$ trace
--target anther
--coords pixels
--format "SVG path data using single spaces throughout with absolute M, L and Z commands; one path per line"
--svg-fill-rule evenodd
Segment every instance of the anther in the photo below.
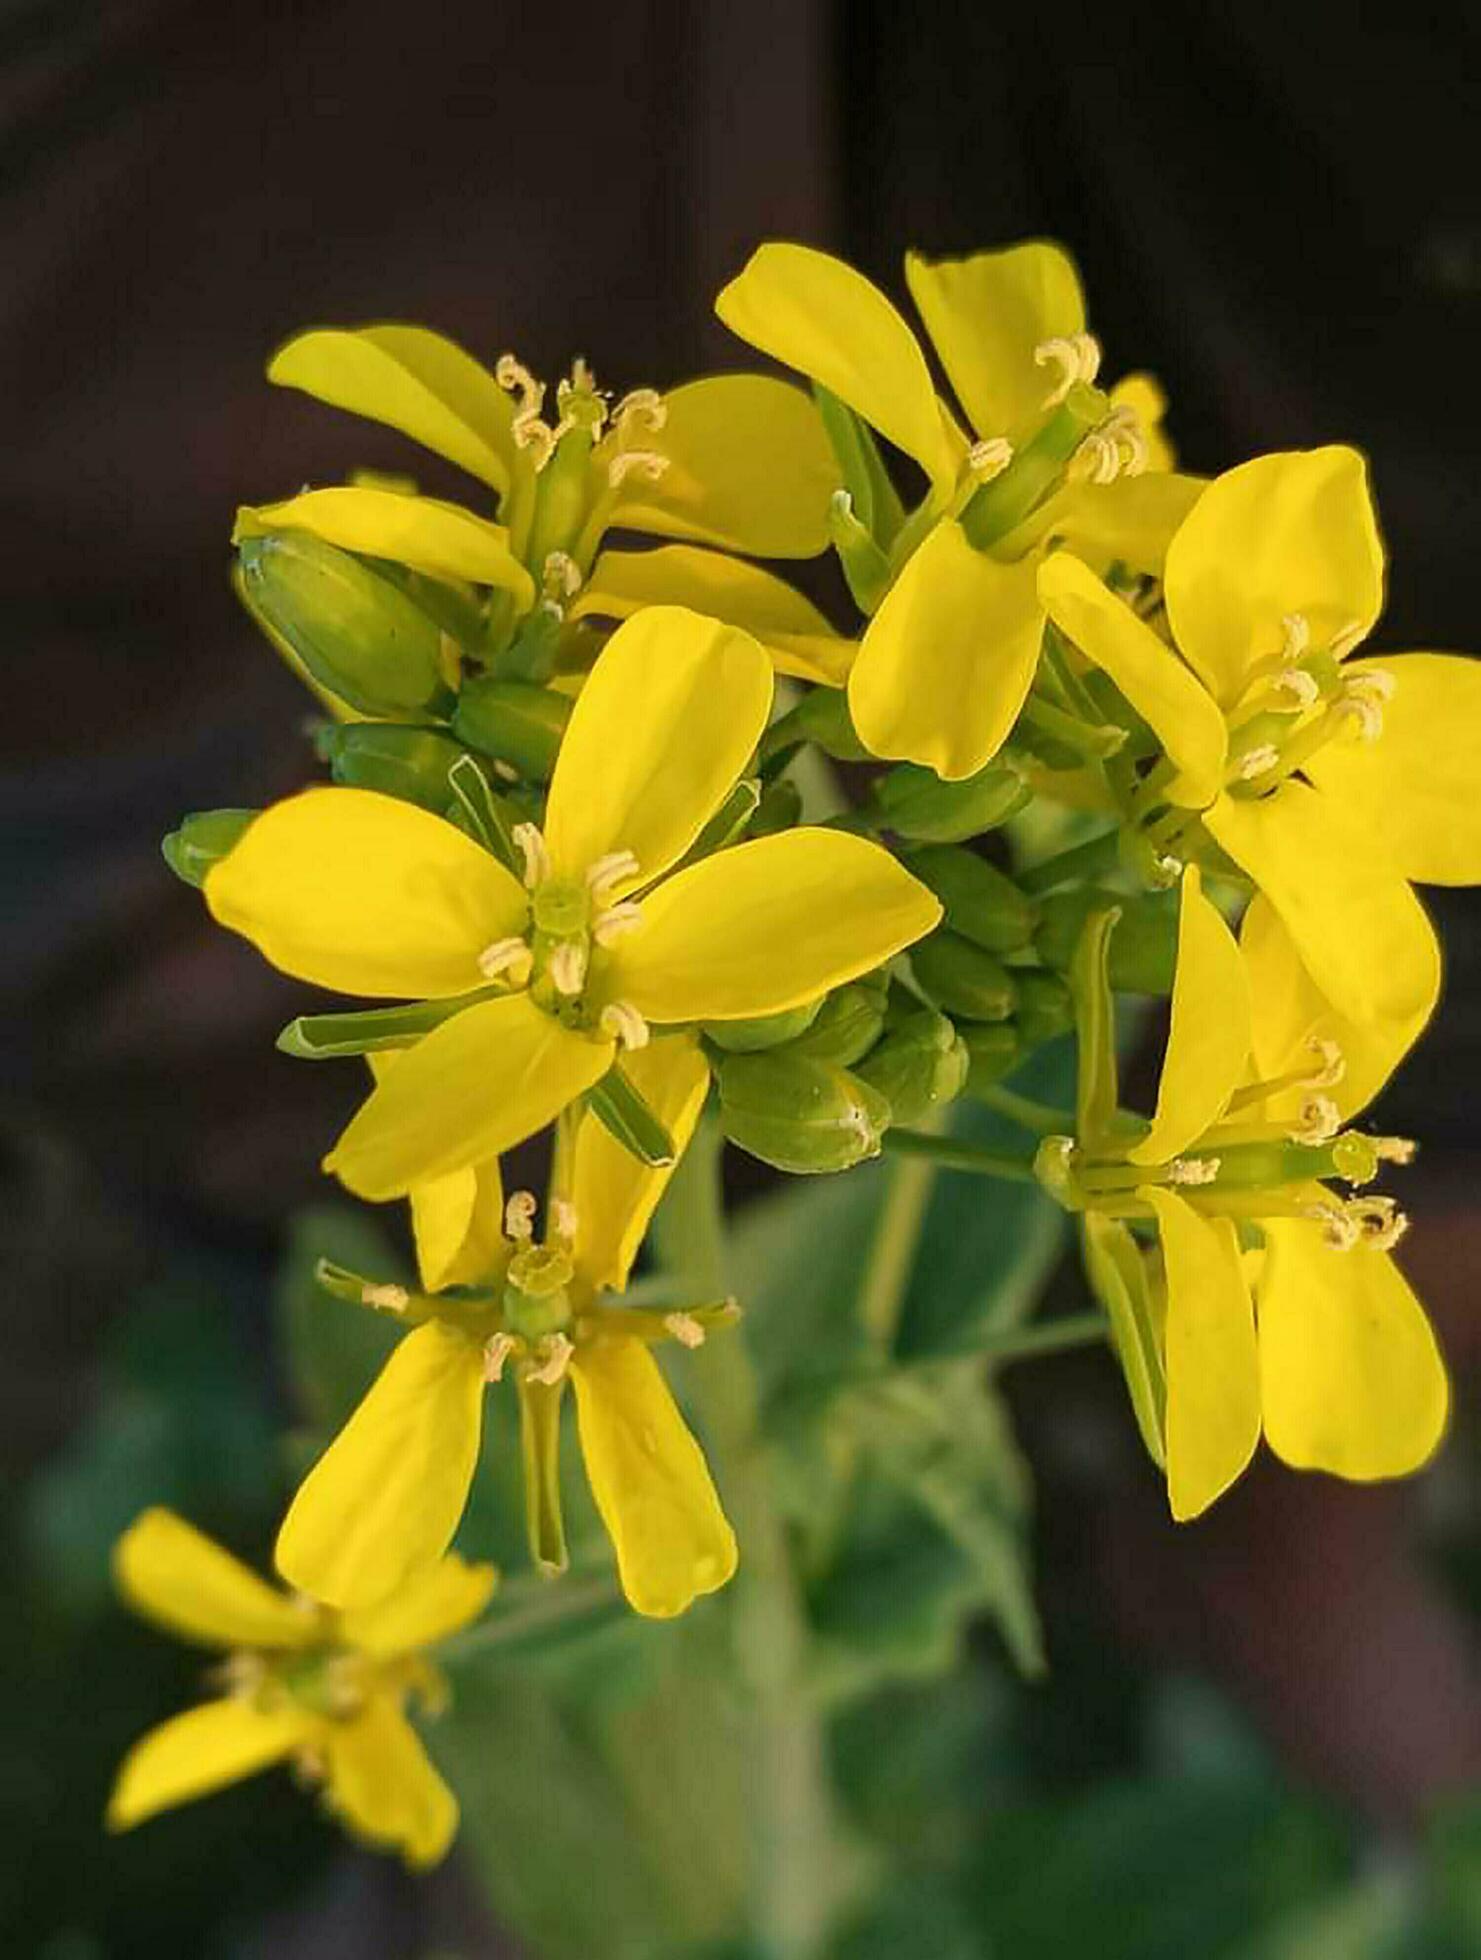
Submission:
M 1011 464 L 1014 452 L 1011 443 L 1004 437 L 994 437 L 976 441 L 969 450 L 966 459 L 969 472 L 978 482 L 986 483 L 1001 475 Z
M 584 940 L 568 940 L 555 947 L 549 956 L 548 969 L 552 982 L 559 993 L 569 999 L 580 993 L 585 980 L 587 967 L 587 948 Z
M 664 428 L 667 418 L 667 406 L 659 392 L 652 388 L 638 388 L 628 392 L 620 399 L 612 413 L 613 427 L 621 434 L 631 427 L 656 434 Z
M 1035 365 L 1057 368 L 1059 372 L 1052 390 L 1042 403 L 1046 409 L 1059 406 L 1076 383 L 1089 384 L 1094 382 L 1100 366 L 1101 352 L 1098 342 L 1089 333 L 1079 333 L 1066 337 L 1050 337 L 1034 348 Z
M 1258 746 L 1246 752 L 1239 760 L 1236 771 L 1239 781 L 1249 781 L 1278 765 L 1280 758 L 1279 750 L 1271 743 Z
M 1291 666 L 1280 672 L 1271 684 L 1275 689 L 1287 692 L 1294 696 L 1300 708 L 1307 709 L 1315 705 L 1320 698 L 1320 686 L 1312 675 L 1300 667 Z
M 1408 1229 L 1409 1220 L 1392 1199 L 1383 1196 L 1350 1200 L 1346 1208 L 1349 1218 L 1356 1224 L 1361 1243 L 1373 1250 L 1388 1251 L 1396 1245 Z
M 1292 1141 L 1309 1145 L 1318 1145 L 1331 1141 L 1341 1129 L 1341 1116 L 1335 1101 L 1324 1095 L 1314 1095 L 1303 1102 L 1298 1123 L 1288 1133 Z
M 599 905 L 603 904 L 611 890 L 617 885 L 637 877 L 640 868 L 636 854 L 628 848 L 607 853 L 595 860 L 586 871 L 586 883 L 593 899 Z
M 485 1344 L 483 1352 L 483 1377 L 486 1383 L 497 1383 L 501 1381 L 506 1362 L 517 1345 L 515 1338 L 507 1332 L 501 1331 L 491 1336 Z
M 1307 1044 L 1318 1060 L 1319 1066 L 1316 1072 L 1302 1079 L 1300 1086 L 1315 1090 L 1320 1090 L 1336 1086 L 1345 1076 L 1347 1064 L 1341 1046 L 1334 1040 L 1321 1037 L 1311 1037 Z
M 1333 635 L 1329 645 L 1329 650 L 1333 659 L 1340 661 L 1346 658 L 1365 638 L 1368 629 L 1359 621 L 1353 620 L 1348 622 Z
M 554 1237 L 569 1245 L 574 1241 L 578 1228 L 578 1215 L 575 1207 L 568 1198 L 558 1197 L 550 1199 L 548 1207 L 549 1228 Z
M 1413 1163 L 1417 1150 L 1417 1143 L 1412 1139 L 1396 1136 L 1374 1136 L 1367 1139 L 1379 1161 L 1405 1166 Z
M 558 603 L 575 595 L 583 582 L 579 567 L 569 553 L 558 549 L 548 553 L 543 562 L 541 574 L 542 594 L 547 602 Z
M 1322 1224 L 1324 1244 L 1335 1251 L 1350 1251 L 1358 1244 L 1361 1234 L 1359 1225 L 1349 1214 L 1345 1207 L 1334 1204 L 1307 1206 L 1300 1215 Z
M 361 1290 L 361 1301 L 365 1306 L 395 1313 L 404 1313 L 409 1303 L 408 1291 L 400 1285 L 388 1283 L 366 1283 Z
M 641 924 L 642 910 L 638 901 L 629 898 L 607 908 L 595 921 L 592 928 L 592 937 L 596 944 L 605 949 Z
M 658 482 L 669 468 L 671 459 L 655 451 L 634 449 L 619 452 L 608 463 L 607 474 L 610 487 L 618 489 L 629 475 L 638 475 L 650 482 Z
M 528 980 L 532 966 L 532 955 L 525 941 L 518 937 L 509 937 L 491 943 L 478 956 L 476 964 L 485 978 L 491 980 L 504 976 L 508 977 L 518 986 Z
M 1181 1158 L 1172 1160 L 1166 1167 L 1166 1176 L 1169 1184 L 1174 1186 L 1195 1187 L 1211 1184 L 1218 1176 L 1222 1161 L 1216 1157 L 1202 1158 Z
M 492 764 L 493 772 L 500 780 L 513 785 L 519 781 L 519 772 L 513 765 L 501 759 L 494 759 Z
M 511 434 L 518 448 L 532 450 L 533 466 L 538 473 L 548 461 L 556 442 L 555 433 L 540 419 L 546 389 L 513 355 L 505 353 L 496 363 L 495 378 L 499 385 L 519 398 L 510 426 Z
M 527 888 L 534 889 L 548 880 L 551 872 L 551 863 L 548 849 L 541 831 L 535 823 L 525 822 L 514 826 L 511 834 L 516 847 L 520 850 L 524 866 L 523 881 Z
M 1284 635 L 1281 656 L 1288 664 L 1294 665 L 1307 653 L 1310 643 L 1310 629 L 1307 617 L 1299 612 L 1282 615 L 1281 623 Z
M 1095 485 L 1107 485 L 1115 480 L 1121 469 L 1121 450 L 1113 435 L 1101 428 L 1087 434 L 1072 457 L 1072 465 L 1079 476 Z
M 545 1386 L 555 1387 L 566 1375 L 574 1349 L 572 1342 L 564 1333 L 557 1332 L 546 1337 L 540 1345 L 540 1364 L 527 1370 L 527 1379 Z
M 628 1051 L 644 1048 L 651 1038 L 648 1024 L 638 1010 L 627 1001 L 614 1001 L 603 1008 L 600 1017 L 600 1025 L 603 1031 L 614 1037 Z
M 1342 694 L 1336 705 L 1336 712 L 1349 715 L 1356 719 L 1362 739 L 1367 742 L 1375 741 L 1382 734 L 1384 706 L 1393 694 L 1393 678 L 1380 669 L 1370 674 L 1353 675 L 1345 679 Z
M 505 1206 L 504 1221 L 505 1236 L 516 1243 L 527 1244 L 532 1240 L 537 1204 L 534 1194 L 527 1190 L 518 1190 L 510 1194 Z
M 691 1314 L 677 1310 L 664 1316 L 664 1327 L 682 1346 L 688 1349 L 696 1349 L 704 1343 L 706 1336 L 704 1326 Z

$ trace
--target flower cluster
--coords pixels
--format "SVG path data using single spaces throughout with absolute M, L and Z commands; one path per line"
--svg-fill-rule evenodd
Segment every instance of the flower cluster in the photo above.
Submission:
M 119 1825 L 280 1758 L 301 1764 L 349 1826 L 424 1863 L 446 1848 L 455 1814 L 403 1711 L 438 1694 L 422 1651 L 478 1613 L 493 1581 L 450 1554 L 476 1471 L 485 1394 L 517 1397 L 531 1558 L 550 1575 L 567 1566 L 559 1462 L 567 1385 L 587 1480 L 633 1609 L 672 1617 L 732 1577 L 737 1542 L 654 1349 L 735 1337 L 727 1298 L 661 1308 L 623 1300 L 650 1219 L 707 1106 L 731 1142 L 784 1172 L 841 1171 L 893 1144 L 930 1155 L 956 1096 L 994 1103 L 1032 1132 L 1022 1162 L 1081 1225 L 1086 1270 L 1176 1517 L 1201 1512 L 1245 1467 L 1262 1433 L 1286 1462 L 1363 1480 L 1411 1471 L 1432 1453 L 1446 1421 L 1447 1381 L 1427 1320 L 1391 1256 L 1405 1220 L 1370 1184 L 1413 1146 L 1352 1127 L 1428 1022 L 1441 984 L 1438 945 L 1412 884 L 1481 878 L 1481 810 L 1467 786 L 1481 724 L 1481 668 L 1438 652 L 1357 658 L 1381 611 L 1384 559 L 1362 456 L 1346 446 L 1260 456 L 1209 482 L 1176 470 L 1155 381 L 1132 374 L 1106 392 L 1075 266 L 1059 247 L 1036 243 L 904 269 L 929 345 L 860 273 L 808 247 L 764 245 L 716 302 L 732 330 L 801 381 L 733 374 L 611 399 L 579 359 L 553 395 L 508 353 L 489 371 L 437 334 L 403 325 L 306 332 L 273 358 L 268 378 L 397 429 L 477 480 L 479 511 L 369 476 L 239 512 L 235 582 L 247 609 L 326 710 L 315 740 L 329 780 L 264 810 L 198 812 L 166 840 L 166 857 L 225 925 L 288 975 L 366 1004 L 294 1020 L 278 1045 L 299 1058 L 364 1057 L 369 1092 L 324 1163 L 359 1198 L 410 1201 L 420 1288 L 323 1265 L 323 1287 L 405 1329 L 376 1383 L 301 1484 L 275 1546 L 287 1599 L 162 1513 L 143 1518 L 120 1546 L 120 1581 L 142 1611 L 231 1653 L 220 1698 L 156 1732 L 125 1763 L 110 1816 Z M 1116 994 L 1171 997 L 1155 1113 L 1120 1107 Z M 1079 1077 L 1074 1112 L 1043 1111 L 1003 1083 L 1041 1045 L 1074 1033 Z M 845 632 L 760 560 L 806 559 L 833 547 L 860 619 Z M 503 1192 L 501 1156 L 546 1137 L 548 1193 Z M 857 765 L 846 804 L 826 763 Z

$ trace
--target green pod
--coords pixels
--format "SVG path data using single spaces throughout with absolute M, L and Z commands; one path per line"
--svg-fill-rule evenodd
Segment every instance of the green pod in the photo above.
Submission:
M 320 731 L 318 745 L 336 784 L 376 791 L 412 803 L 439 815 L 448 816 L 457 804 L 449 783 L 449 771 L 467 754 L 460 744 L 438 729 L 385 722 L 333 724 Z
M 873 1048 L 884 1029 L 886 989 L 879 985 L 861 981 L 845 984 L 826 998 L 808 1030 L 791 1041 L 786 1052 L 849 1069 Z
M 478 679 L 464 687 L 452 717 L 453 732 L 471 748 L 505 765 L 526 781 L 549 781 L 573 705 L 568 695 L 527 681 Z
M 1037 969 L 1020 970 L 1014 975 L 1018 998 L 1014 1017 L 1022 1047 L 1027 1050 L 1069 1031 L 1075 1022 L 1073 997 L 1065 980 L 1057 974 Z
M 315 681 L 361 714 L 396 719 L 445 716 L 454 701 L 443 666 L 443 629 L 404 589 L 362 560 L 307 532 L 285 531 L 241 540 L 239 545 L 240 591 L 250 610 L 271 636 L 285 643 Z
M 846 1071 L 808 1058 L 772 1051 L 758 1054 L 726 1056 L 720 1063 L 718 1074 L 722 1126 L 727 1137 L 745 1151 L 776 1168 L 800 1174 L 840 1171 L 877 1154 L 891 1114 L 889 1104 L 877 1091 Z
M 248 809 L 224 808 L 188 814 L 175 829 L 161 840 L 161 852 L 168 866 L 181 881 L 199 889 L 210 869 L 229 853 L 259 812 Z
M 957 845 L 933 845 L 905 854 L 905 866 L 925 883 L 943 903 L 947 927 L 990 953 L 1018 952 L 1032 941 L 1038 921 L 1038 908 L 1002 871 L 975 853 Z
M 918 985 L 933 1003 L 951 1015 L 991 1022 L 1006 1020 L 1013 1014 L 1017 996 L 1014 976 L 991 954 L 949 929 L 940 928 L 910 950 L 910 963 Z
M 993 1024 L 965 1021 L 958 1026 L 958 1033 L 967 1051 L 968 1067 L 964 1092 L 970 1097 L 996 1084 L 1016 1066 L 1022 1054 L 1018 1031 L 1011 1022 Z
M 728 1053 L 747 1054 L 771 1049 L 790 1042 L 807 1031 L 815 1021 L 824 1003 L 821 998 L 794 1009 L 750 1019 L 702 1023 L 702 1032 L 712 1044 Z
M 881 779 L 875 790 L 876 801 L 891 829 L 904 838 L 921 843 L 958 843 L 1001 825 L 1025 806 L 1032 792 L 1016 766 L 998 759 L 974 775 L 958 781 L 944 782 L 931 771 L 914 764 L 900 764 Z
M 1091 886 L 1056 891 L 1040 901 L 1040 922 L 1033 943 L 1044 966 L 1067 973 L 1086 919 L 1091 912 L 1119 906 L 1122 916 L 1110 943 L 1109 976 L 1113 990 L 1159 996 L 1170 995 L 1176 959 L 1178 924 L 1178 902 L 1176 892 L 1126 895 Z
M 967 1080 L 970 1055 L 949 1018 L 930 1009 L 922 1009 L 890 1033 L 857 1068 L 858 1078 L 878 1091 L 889 1103 L 894 1123 L 913 1125 L 959 1096 Z

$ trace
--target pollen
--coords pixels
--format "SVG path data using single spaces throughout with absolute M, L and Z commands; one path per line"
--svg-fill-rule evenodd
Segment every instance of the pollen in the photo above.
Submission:
M 1288 666 L 1277 675 L 1272 684 L 1275 689 L 1292 695 L 1300 708 L 1307 709 L 1315 705 L 1320 699 L 1320 686 L 1313 676 L 1300 667 Z
M 507 1332 L 501 1331 L 491 1336 L 485 1344 L 483 1352 L 483 1375 L 485 1382 L 495 1384 L 501 1381 L 505 1364 L 518 1345 L 514 1337 Z
M 569 940 L 554 948 L 549 957 L 548 970 L 552 982 L 559 993 L 568 998 L 574 997 L 580 993 L 585 981 L 588 957 L 586 943 L 581 940 Z
M 1221 1160 L 1215 1157 L 1173 1159 L 1166 1168 L 1167 1183 L 1175 1186 L 1194 1187 L 1209 1185 L 1215 1181 L 1221 1168 Z
M 586 871 L 586 883 L 593 899 L 599 906 L 605 903 L 611 891 L 619 884 L 638 877 L 640 868 L 636 854 L 629 849 L 622 849 L 605 854 L 594 861 Z
M 666 424 L 668 411 L 667 406 L 659 392 L 652 388 L 644 387 L 629 391 L 618 402 L 612 414 L 613 425 L 620 438 L 630 429 L 655 434 L 661 431 Z
M 535 823 L 525 822 L 514 826 L 512 832 L 513 840 L 523 859 L 523 881 L 528 889 L 534 889 L 548 880 L 551 874 L 551 859 L 542 832 Z
M 664 1316 L 664 1327 L 686 1349 L 696 1349 L 704 1344 L 706 1336 L 704 1327 L 691 1313 L 676 1311 Z
M 558 605 L 574 596 L 582 585 L 582 574 L 576 562 L 567 551 L 556 549 L 546 555 L 541 570 L 542 596 L 548 604 Z
M 1415 1158 L 1418 1146 L 1414 1139 L 1397 1136 L 1374 1136 L 1367 1139 L 1379 1160 L 1405 1166 L 1412 1164 Z
M 969 472 L 978 482 L 986 483 L 1001 475 L 1012 463 L 1014 452 L 1011 444 L 1005 437 L 994 437 L 976 441 L 969 450 L 966 459 Z
M 650 1039 L 650 1031 L 646 1021 L 638 1010 L 627 1001 L 610 1002 L 601 1010 L 600 1027 L 619 1042 L 625 1050 L 632 1051 L 646 1047 Z
M 1307 1044 L 1319 1063 L 1316 1071 L 1302 1080 L 1301 1086 L 1316 1090 L 1330 1088 L 1340 1083 L 1345 1076 L 1347 1064 L 1343 1051 L 1336 1041 L 1321 1037 L 1312 1037 Z
M 517 985 L 521 985 L 529 979 L 532 963 L 530 949 L 522 938 L 508 937 L 491 943 L 479 955 L 476 962 L 481 975 L 490 980 L 507 976 Z
M 361 1301 L 365 1306 L 395 1313 L 404 1313 L 409 1303 L 409 1295 L 406 1288 L 393 1283 L 368 1283 L 361 1288 Z
M 621 451 L 609 461 L 607 472 L 609 485 L 614 489 L 619 488 L 629 475 L 636 475 L 649 482 L 658 482 L 669 468 L 670 459 L 657 451 L 633 449 Z
M 1284 635 L 1280 658 L 1290 665 L 1295 665 L 1307 653 L 1310 643 L 1310 629 L 1307 617 L 1301 613 L 1294 612 L 1282 616 L 1281 624 Z
M 545 1386 L 554 1387 L 566 1376 L 575 1347 L 567 1336 L 560 1331 L 546 1337 L 540 1345 L 540 1362 L 527 1371 L 527 1379 Z
M 518 1190 L 510 1194 L 505 1206 L 504 1219 L 504 1231 L 507 1238 L 515 1243 L 526 1244 L 532 1240 L 537 1204 L 534 1194 L 527 1190 Z
M 1314 1095 L 1306 1100 L 1301 1109 L 1299 1123 L 1288 1132 L 1292 1140 L 1299 1143 L 1317 1145 L 1331 1141 L 1341 1129 L 1341 1115 L 1336 1103 L 1326 1095 Z
M 1239 781 L 1250 781 L 1277 766 L 1280 760 L 1279 750 L 1271 743 L 1257 746 L 1245 753 L 1239 760 L 1236 771 Z
M 1088 385 L 1094 382 L 1101 363 L 1101 348 L 1093 336 L 1084 332 L 1065 337 L 1050 337 L 1034 348 L 1035 365 L 1058 370 L 1054 387 L 1043 403 L 1046 409 L 1058 406 L 1077 383 Z
M 548 1206 L 549 1228 L 554 1237 L 564 1242 L 568 1245 L 574 1241 L 578 1228 L 578 1216 L 575 1206 L 566 1198 L 557 1197 L 551 1199 Z
M 630 932 L 641 923 L 642 914 L 641 905 L 635 900 L 627 899 L 607 908 L 593 924 L 592 936 L 597 945 L 605 949 Z

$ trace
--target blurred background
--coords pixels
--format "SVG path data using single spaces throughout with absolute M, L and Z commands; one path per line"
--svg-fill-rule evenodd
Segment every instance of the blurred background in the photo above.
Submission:
M 6 700 L 0 806 L 5 902 L 0 1451 L 4 1461 L 0 1913 L 6 1953 L 69 1960 L 139 1955 L 480 1956 L 533 1951 L 491 1911 L 467 1861 L 421 1884 L 345 1844 L 272 1780 L 115 1842 L 97 1824 L 120 1750 L 189 1694 L 196 1665 L 109 1604 L 107 1545 L 144 1503 L 172 1502 L 246 1554 L 265 1552 L 290 1475 L 274 1438 L 288 1417 L 273 1305 L 303 1280 L 304 1208 L 334 1203 L 314 1163 L 359 1091 L 351 1070 L 296 1066 L 270 1046 L 303 992 L 218 931 L 160 861 L 157 839 L 191 808 L 260 804 L 311 775 L 304 696 L 239 613 L 225 578 L 233 507 L 411 457 L 398 438 L 265 386 L 264 359 L 299 326 L 400 317 L 440 328 L 489 362 L 506 347 L 551 378 L 582 352 L 617 390 L 752 362 L 709 314 L 712 295 L 762 237 L 798 237 L 847 255 L 899 297 L 905 247 L 942 255 L 1049 233 L 1079 256 L 1109 371 L 1155 369 L 1185 466 L 1212 473 L 1257 450 L 1351 439 L 1370 453 L 1392 561 L 1382 647 L 1468 648 L 1481 630 L 1481 395 L 1469 370 L 1481 327 L 1481 211 L 1473 147 L 1481 33 L 1473 8 L 1373 6 L 1344 21 L 1286 4 L 1193 9 L 823 0 L 622 0 L 552 7 L 498 0 L 288 0 L 255 9 L 199 0 L 8 0 L 0 10 L 0 343 Z M 1451 963 L 1445 1007 L 1378 1119 L 1424 1143 L 1402 1194 L 1417 1223 L 1404 1257 L 1433 1311 L 1458 1384 L 1451 1441 L 1424 1478 L 1364 1493 L 1262 1464 L 1199 1528 L 1174 1531 L 1105 1356 L 1015 1370 L 1009 1399 L 1038 1482 L 1032 1539 L 1051 1675 L 1024 1687 L 987 1629 L 942 1686 L 897 1685 L 840 1726 L 835 1746 L 874 1830 L 898 1841 L 907 1878 L 849 1954 L 1347 1959 L 1350 1954 L 1481 1955 L 1479 1370 L 1481 910 L 1469 894 L 1437 895 Z

